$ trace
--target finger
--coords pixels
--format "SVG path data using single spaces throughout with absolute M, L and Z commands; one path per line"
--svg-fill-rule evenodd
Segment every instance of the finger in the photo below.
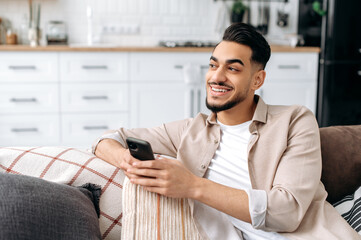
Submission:
M 128 163 L 124 161 L 120 163 L 119 166 L 123 171 L 127 171 L 129 168 L 133 168 L 131 167 L 133 166 Z
M 161 176 L 162 172 L 161 174 L 160 170 L 155 169 L 141 168 L 130 168 L 127 170 L 127 174 L 128 173 L 141 176 L 151 177 L 155 178 Z
M 139 161 L 132 163 L 132 166 L 138 168 L 144 168 L 161 169 L 165 169 L 166 166 L 166 162 L 163 161 L 163 159 L 155 159 L 157 160 L 140 161 Z
M 139 177 L 137 178 L 131 178 L 130 181 L 134 184 L 140 185 L 144 187 L 160 187 L 160 180 L 154 179 L 156 178 Z

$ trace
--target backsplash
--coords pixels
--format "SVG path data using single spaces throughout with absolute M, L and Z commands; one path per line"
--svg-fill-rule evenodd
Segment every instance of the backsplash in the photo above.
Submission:
M 70 44 L 87 43 L 88 22 L 87 15 L 87 6 L 91 6 L 92 12 L 93 43 L 105 43 L 126 46 L 151 46 L 158 45 L 159 41 L 168 40 L 218 41 L 227 23 L 220 13 L 224 3 L 229 8 L 233 1 L 229 1 L 199 0 L 36 0 L 32 2 L 41 3 L 41 17 L 40 26 L 42 30 L 42 44 L 45 44 L 45 31 L 47 24 L 50 20 L 57 20 L 66 22 Z M 6 20 L 21 39 L 21 28 L 28 14 L 28 0 L 0 0 L 0 17 Z M 276 35 L 282 33 L 295 33 L 297 29 L 297 16 L 291 19 L 288 27 L 280 29 L 275 23 L 275 12 L 279 4 L 275 2 L 272 5 L 269 28 L 269 35 Z M 290 12 L 293 16 L 298 13 L 298 0 L 289 0 Z M 251 15 L 251 22 L 256 17 L 257 11 Z M 256 3 L 252 2 L 252 9 Z

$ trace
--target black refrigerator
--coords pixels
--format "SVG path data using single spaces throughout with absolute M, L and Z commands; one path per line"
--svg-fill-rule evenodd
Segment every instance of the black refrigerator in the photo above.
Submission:
M 323 7 L 327 11 L 322 20 L 321 35 L 321 47 L 319 71 L 318 96 L 316 117 L 320 126 L 351 125 L 361 124 L 361 0 L 323 0 Z

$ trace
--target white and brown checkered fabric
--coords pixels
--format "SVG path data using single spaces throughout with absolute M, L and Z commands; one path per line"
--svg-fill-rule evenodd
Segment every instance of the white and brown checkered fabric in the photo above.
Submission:
M 0 172 L 25 175 L 41 178 L 50 181 L 74 186 L 78 186 L 89 182 L 102 186 L 102 194 L 100 200 L 100 216 L 99 221 L 102 239 L 120 239 L 121 233 L 122 207 L 122 192 L 124 175 L 120 169 L 113 166 L 96 157 L 92 154 L 78 149 L 63 147 L 0 147 Z

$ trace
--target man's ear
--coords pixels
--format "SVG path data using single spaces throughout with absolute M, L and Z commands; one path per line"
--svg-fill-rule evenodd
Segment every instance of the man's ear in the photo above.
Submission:
M 254 91 L 259 89 L 263 84 L 266 76 L 266 72 L 264 70 L 260 70 L 255 73 L 252 86 L 252 90 L 254 90 Z

